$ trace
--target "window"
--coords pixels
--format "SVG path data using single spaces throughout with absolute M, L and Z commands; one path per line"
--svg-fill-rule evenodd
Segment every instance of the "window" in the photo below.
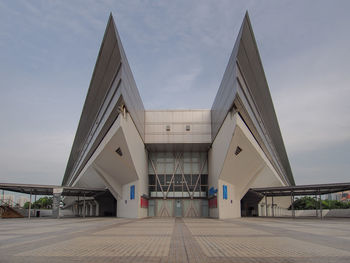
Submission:
M 166 125 L 166 131 L 170 131 L 170 125 Z
M 208 180 L 207 157 L 207 152 L 149 152 L 149 196 L 159 198 L 164 197 L 168 198 L 181 197 L 188 197 L 186 198 L 195 197 L 208 197 Z
M 190 131 L 190 125 L 186 125 L 186 131 Z

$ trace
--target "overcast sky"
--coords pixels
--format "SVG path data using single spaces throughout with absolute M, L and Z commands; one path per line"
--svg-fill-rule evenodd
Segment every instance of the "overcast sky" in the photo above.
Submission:
M 129 62 L 146 109 L 210 108 L 220 83 L 246 10 L 248 10 L 296 183 L 300 184 L 336 182 L 349 182 L 350 158 L 350 50 L 350 1 L 246 1 L 112 1 L 27 1 L 5 1 L 0 2 L 0 182 L 55 184 L 61 183 L 109 14 L 113 13 Z

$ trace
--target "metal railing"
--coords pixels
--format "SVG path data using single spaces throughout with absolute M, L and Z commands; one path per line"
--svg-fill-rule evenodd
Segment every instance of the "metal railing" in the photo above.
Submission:
M 0 206 L 11 207 L 20 207 L 20 204 L 15 202 L 11 199 L 0 199 Z

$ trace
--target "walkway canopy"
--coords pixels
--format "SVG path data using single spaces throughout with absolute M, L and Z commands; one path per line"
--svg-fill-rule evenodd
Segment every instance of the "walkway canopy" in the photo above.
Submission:
M 316 195 L 320 195 L 340 192 L 350 190 L 350 183 L 334 183 L 330 184 L 319 184 L 311 185 L 289 186 L 274 187 L 258 188 L 251 188 L 250 190 L 256 193 L 258 193 L 268 197 L 277 196 L 299 196 Z
M 53 195 L 54 189 L 60 191 L 62 196 L 83 196 L 90 197 L 95 196 L 99 194 L 102 194 L 108 191 L 107 189 L 95 188 L 68 187 L 68 186 L 47 185 L 31 184 L 24 184 L 4 183 L 0 183 L 0 189 L 10 191 L 29 194 L 38 195 Z

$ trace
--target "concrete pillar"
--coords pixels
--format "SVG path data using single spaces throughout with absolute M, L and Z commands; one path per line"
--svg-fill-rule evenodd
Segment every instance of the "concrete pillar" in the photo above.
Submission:
M 294 203 L 294 195 L 292 191 L 291 193 L 291 203 L 292 213 L 292 217 L 295 218 Z
M 37 200 L 37 196 L 35 193 L 34 200 L 34 204 Z M 34 208 L 34 217 L 36 217 L 36 210 L 34 206 L 33 210 Z
M 32 191 L 30 191 L 30 199 L 29 204 L 28 215 L 28 219 L 30 219 L 31 215 L 31 207 L 32 195 Z
M 267 217 L 268 216 L 268 212 L 267 201 L 267 197 L 265 194 L 265 216 Z
M 89 215 L 89 216 L 93 216 L 93 207 L 92 203 L 89 203 L 90 208 Z
M 99 216 L 99 205 L 97 201 L 95 200 L 94 199 L 95 205 L 95 216 Z
M 315 199 L 316 203 L 315 206 L 316 212 L 316 216 L 318 219 L 318 214 L 317 201 L 318 197 L 317 199 L 317 195 L 315 195 Z
M 321 194 L 319 194 L 320 210 L 320 217 L 322 220 L 322 201 Z
M 77 216 L 79 217 L 80 216 L 79 205 L 79 197 L 78 195 L 77 206 Z
M 86 204 L 85 195 L 84 193 L 83 206 L 83 218 L 85 218 L 86 212 Z
M 63 193 L 63 188 L 54 188 L 53 191 L 53 196 L 52 213 L 52 217 L 55 218 L 59 218 L 60 203 L 61 195 L 62 191 Z

